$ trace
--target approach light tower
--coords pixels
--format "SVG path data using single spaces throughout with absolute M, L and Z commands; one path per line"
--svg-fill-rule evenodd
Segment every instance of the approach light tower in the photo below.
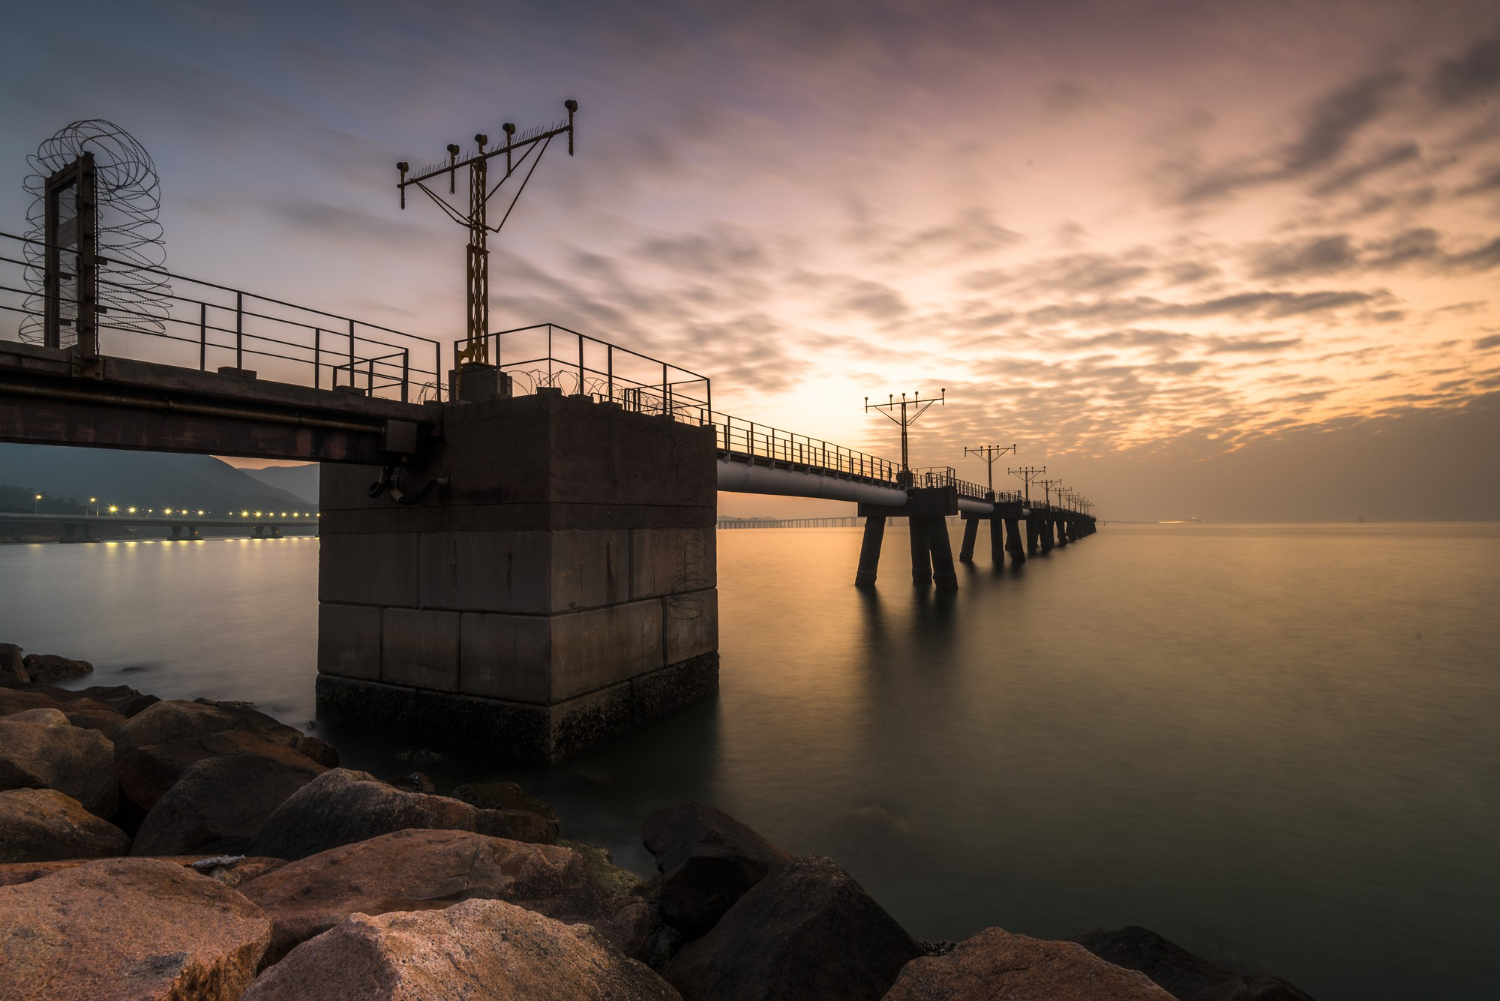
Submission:
M 1063 492 L 1060 485 L 1063 482 L 1059 479 L 1051 479 L 1049 480 L 1037 480 L 1044 486 L 1045 496 L 1045 502 L 1050 508 L 1052 505 L 1052 495 L 1055 493 L 1060 503 Z
M 945 388 L 941 388 L 939 398 L 921 401 L 919 390 L 909 401 L 904 391 L 900 401 L 896 401 L 891 393 L 887 404 L 869 404 L 869 397 L 865 398 L 865 411 L 878 411 L 901 427 L 901 470 L 897 482 L 904 487 L 912 487 L 913 479 L 909 466 L 908 429 L 934 404 L 945 404 Z
M 987 463 L 987 488 L 989 497 L 993 499 L 995 495 L 993 483 L 993 463 L 1000 456 L 1007 453 L 1017 454 L 1017 445 L 1013 444 L 1009 446 L 985 445 L 972 448 L 965 447 L 964 452 L 965 456 L 972 454 L 979 457 Z
M 1033 481 L 1046 473 L 1046 467 L 1028 467 L 1008 469 L 1008 473 L 1021 479 L 1025 486 L 1025 504 L 1030 505 L 1029 488 Z
M 398 161 L 400 204 L 405 209 L 405 189 L 412 184 L 430 197 L 451 219 L 468 229 L 467 268 L 467 335 L 461 347 L 455 343 L 454 367 L 456 380 L 461 380 L 465 366 L 488 365 L 488 314 L 489 296 L 487 234 L 500 232 L 553 138 L 566 133 L 570 157 L 574 152 L 574 117 L 579 107 L 575 100 L 566 100 L 567 121 L 547 129 L 533 128 L 517 137 L 516 125 L 508 122 L 502 125 L 506 143 L 488 149 L 488 135 L 476 134 L 477 151 L 460 159 L 460 145 L 447 145 L 448 163 L 430 166 L 408 178 L 409 162 Z M 498 224 L 491 227 L 487 221 L 487 201 L 530 158 L 532 162 Z M 459 167 L 469 167 L 469 205 L 467 213 L 437 194 L 425 182 L 445 174 L 450 178 L 450 195 L 456 194 L 456 175 Z M 505 159 L 505 172 L 492 188 L 488 183 L 488 160 L 502 155 Z

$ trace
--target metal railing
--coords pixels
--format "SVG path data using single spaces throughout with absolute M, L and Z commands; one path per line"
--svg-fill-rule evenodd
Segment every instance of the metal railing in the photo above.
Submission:
M 633 412 L 664 415 L 685 423 L 714 426 L 718 449 L 726 452 L 894 483 L 897 466 L 893 462 L 828 442 L 715 412 L 712 406 L 711 382 L 708 377 L 556 324 L 539 324 L 490 334 L 492 360 L 512 381 L 512 393 L 525 396 L 543 387 L 559 389 L 570 395 L 586 395 L 599 402 L 614 402 Z
M 985 498 L 988 492 L 985 486 L 958 478 L 954 467 L 924 467 L 912 470 L 914 487 L 925 488 L 954 487 L 960 497 L 979 499 Z
M 513 394 L 526 395 L 544 387 L 558 389 L 570 395 L 586 395 L 598 402 L 613 402 L 632 412 L 660 415 L 691 424 L 710 424 L 713 414 L 710 378 L 556 324 L 544 323 L 489 334 L 491 360 L 511 381 Z
M 116 305 L 99 308 L 100 353 L 210 371 L 256 372 L 257 378 L 413 402 L 443 399 L 442 345 L 436 340 L 157 269 L 132 269 L 148 271 L 166 280 L 167 288 L 153 313 Z M 26 258 L 25 249 L 43 247 L 40 242 L 0 231 L 0 312 L 16 317 L 15 327 L 0 322 L 0 339 L 21 340 L 22 323 L 44 320 L 42 268 Z M 101 258 L 98 280 L 101 301 L 107 300 L 109 289 L 125 287 L 110 276 L 125 267 Z
M 713 420 L 721 451 L 825 470 L 895 484 L 899 465 L 889 460 L 821 440 L 717 413 Z

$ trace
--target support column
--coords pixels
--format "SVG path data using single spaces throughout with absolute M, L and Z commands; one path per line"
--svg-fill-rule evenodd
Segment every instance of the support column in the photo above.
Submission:
M 1005 548 L 1010 555 L 1013 566 L 1022 565 L 1026 560 L 1026 556 L 1019 526 L 1018 519 L 1014 517 L 1004 518 L 1004 523 L 1006 531 L 1006 539 Z
M 992 515 L 988 520 L 992 562 L 995 567 L 1003 567 L 1005 561 L 1004 536 L 1003 520 L 997 515 Z
M 943 517 L 933 517 L 928 520 L 928 535 L 934 581 L 939 591 L 954 591 L 958 589 L 958 585 L 947 527 L 947 520 Z M 977 521 L 970 521 L 968 525 L 977 527 Z
M 1042 554 L 1047 554 L 1054 548 L 1053 527 L 1054 522 L 1052 512 L 1048 511 L 1036 519 Z
M 969 563 L 973 562 L 973 556 L 980 522 L 978 518 L 964 520 L 964 534 L 961 546 L 959 558 L 960 562 Z
M 858 569 L 855 582 L 857 586 L 872 586 L 876 583 L 878 565 L 887 518 L 883 515 L 868 515 L 866 519 Z
M 933 581 L 933 571 L 930 550 L 928 523 L 931 519 L 921 516 L 908 517 L 913 581 L 916 585 L 925 586 Z
M 544 393 L 442 406 L 444 445 L 402 469 L 401 490 L 424 499 L 409 505 L 369 493 L 379 469 L 325 462 L 320 471 L 318 707 L 319 717 L 383 733 L 402 732 L 474 752 L 551 763 L 714 693 L 718 686 L 716 555 L 716 446 L 713 429 L 625 411 L 617 404 Z
M 1069 542 L 1068 531 L 1068 522 L 1064 516 L 1058 515 L 1056 519 L 1055 526 L 1058 547 L 1066 546 Z
M 1026 516 L 1025 523 L 1026 549 L 1028 556 L 1036 556 L 1039 546 L 1038 515 L 1034 512 Z

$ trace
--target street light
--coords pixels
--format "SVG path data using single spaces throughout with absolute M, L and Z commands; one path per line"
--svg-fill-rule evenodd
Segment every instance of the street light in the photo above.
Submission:
M 91 496 L 89 499 L 91 505 L 95 505 L 93 513 L 96 517 L 98 516 L 97 499 Z
M 128 508 L 128 513 L 132 515 L 136 514 L 137 508 L 133 506 Z
M 39 513 L 39 503 L 42 498 L 42 494 L 39 493 L 35 495 L 34 504 L 34 514 Z
M 109 513 L 113 515 L 117 513 L 118 507 L 114 505 L 110 505 L 108 509 Z

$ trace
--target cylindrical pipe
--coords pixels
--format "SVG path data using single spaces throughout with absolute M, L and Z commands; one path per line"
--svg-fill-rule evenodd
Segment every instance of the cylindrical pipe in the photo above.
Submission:
M 877 486 L 834 477 L 780 468 L 775 469 L 744 462 L 718 460 L 717 487 L 720 491 L 821 498 L 859 502 L 889 507 L 900 507 L 906 505 L 908 498 L 904 490 Z

